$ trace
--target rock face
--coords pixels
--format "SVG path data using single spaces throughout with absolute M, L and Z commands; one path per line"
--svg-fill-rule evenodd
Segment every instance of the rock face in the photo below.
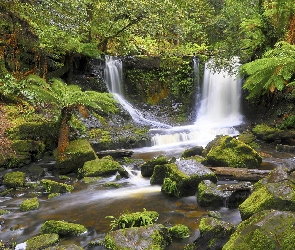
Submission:
M 200 237 L 199 237 L 194 241 L 195 249 L 200 249 L 213 250 L 222 249 L 223 245 L 228 241 L 232 233 L 234 232 L 235 228 L 231 223 L 226 222 L 213 218 L 207 217 L 209 218 L 203 218 L 201 219 L 199 228 L 200 232 Z
M 128 250 L 137 249 L 159 249 L 157 250 L 165 249 L 166 246 L 171 243 L 171 239 L 169 236 L 168 229 L 163 226 L 164 225 L 158 224 L 154 224 L 149 226 L 141 227 L 127 228 L 109 232 L 103 241 L 106 248 L 109 249 L 124 249 Z
M 76 172 L 79 168 L 83 167 L 84 163 L 91 160 L 97 159 L 97 157 L 89 142 L 87 140 L 83 139 L 78 139 L 80 140 L 71 141 L 65 152 L 65 157 L 61 160 L 57 161 L 56 165 L 55 167 L 60 174 L 64 174 L 72 172 Z
M 295 211 L 295 173 L 293 172 L 289 174 L 288 170 L 281 167 L 279 167 L 274 170 L 266 177 L 261 180 L 254 185 L 254 191 L 239 207 L 240 213 L 243 220 L 247 219 L 256 213 L 264 210 L 271 209 L 275 209 L 285 211 Z
M 246 144 L 232 137 L 228 136 L 217 136 L 214 140 L 209 143 L 208 144 L 203 152 L 203 153 L 206 158 L 205 165 L 218 166 L 227 167 L 250 168 L 258 168 L 262 162 L 262 158 L 256 151 Z
M 250 194 L 252 190 L 252 184 L 249 182 L 243 182 L 239 183 L 227 184 L 217 185 L 209 180 L 205 180 L 200 183 L 198 187 L 197 199 L 199 206 L 217 206 L 232 207 L 236 207 L 244 201 Z
M 210 180 L 213 182 L 217 182 L 217 178 L 215 174 L 207 168 L 200 163 L 192 159 L 186 160 L 181 159 L 169 164 L 159 165 L 155 166 L 153 174 L 151 178 L 151 184 L 158 184 L 162 185 L 162 192 L 174 196 L 178 197 L 194 195 L 197 191 L 198 185 L 202 180 Z
M 295 213 L 291 212 L 284 211 L 268 210 L 264 210 L 254 215 L 250 218 L 243 222 L 238 225 L 236 232 L 232 234 L 229 241 L 224 245 L 223 250 L 250 249 L 262 250 L 266 249 L 270 250 L 285 249 L 295 249 L 295 231 L 294 229 Z

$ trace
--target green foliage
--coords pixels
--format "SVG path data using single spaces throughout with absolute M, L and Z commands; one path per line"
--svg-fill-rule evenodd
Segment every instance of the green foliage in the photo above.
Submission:
M 41 227 L 41 234 L 50 234 L 55 233 L 62 237 L 72 236 L 76 236 L 81 234 L 87 231 L 87 229 L 82 225 L 74 223 L 70 223 L 65 221 L 51 220 L 47 220 Z
M 286 117 L 288 118 L 283 119 L 282 123 L 280 127 L 280 129 L 286 129 L 295 128 L 295 115 L 291 115 L 291 116 Z
M 9 213 L 9 211 L 2 209 L 0 209 L 0 216 L 5 214 Z
M 23 211 L 35 210 L 39 208 L 39 202 L 37 198 L 38 197 L 34 197 L 34 198 L 24 200 L 21 204 L 20 206 L 20 210 Z
M 17 172 L 7 173 L 4 176 L 3 184 L 4 184 L 9 187 L 14 187 L 12 188 L 20 187 L 24 186 L 26 175 L 24 172 L 16 171 Z
M 180 196 L 180 192 L 176 181 L 172 180 L 169 178 L 165 178 L 162 186 L 162 190 L 165 190 L 165 194 L 166 193 L 173 196 L 178 197 Z
M 46 192 L 53 193 L 62 193 L 71 192 L 74 188 L 73 186 L 68 184 L 62 183 L 61 183 L 54 181 L 46 179 L 42 179 L 41 182 L 42 186 L 46 189 Z
M 248 98 L 252 98 L 269 92 L 274 92 L 275 90 L 282 91 L 289 86 L 295 86 L 294 75 L 295 77 L 295 46 L 285 42 L 280 42 L 275 45 L 274 49 L 270 50 L 264 54 L 263 58 L 254 61 L 243 65 L 240 70 L 241 74 L 247 76 L 246 80 L 243 86 L 243 88 L 249 91 Z

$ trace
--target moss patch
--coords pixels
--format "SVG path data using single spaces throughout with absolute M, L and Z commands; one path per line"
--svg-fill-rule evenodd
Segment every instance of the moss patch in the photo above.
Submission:
M 42 186 L 46 189 L 46 192 L 53 193 L 63 193 L 70 192 L 75 188 L 72 185 L 61 183 L 55 181 L 44 179 L 42 179 L 41 182 Z
M 23 211 L 35 210 L 39 208 L 39 202 L 37 198 L 38 197 L 34 197 L 34 198 L 24 200 L 21 204 L 20 206 L 20 210 Z
M 55 233 L 62 237 L 71 236 L 76 236 L 81 234 L 87 231 L 87 229 L 82 225 L 74 223 L 64 222 L 66 221 L 48 220 L 50 221 L 46 221 L 41 227 L 41 232 L 42 234 Z
M 3 182 L 6 186 L 14 188 L 19 187 L 23 187 L 24 185 L 26 176 L 25 173 L 19 171 L 15 171 L 17 172 L 7 173 L 5 174 Z
M 37 236 L 30 239 L 26 241 L 26 249 L 35 250 L 46 249 L 44 248 L 48 247 L 52 246 L 57 243 L 59 239 L 59 235 L 57 234 L 42 234 L 44 235 Z

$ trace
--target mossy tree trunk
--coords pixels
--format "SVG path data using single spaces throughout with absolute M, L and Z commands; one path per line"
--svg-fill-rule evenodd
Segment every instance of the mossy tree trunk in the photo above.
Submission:
M 61 120 L 59 132 L 58 145 L 58 150 L 57 148 L 58 154 L 58 159 L 62 159 L 65 151 L 69 144 L 69 132 L 70 126 L 69 128 L 69 123 L 72 113 L 70 108 L 66 107 L 67 108 L 63 108 L 61 114 Z

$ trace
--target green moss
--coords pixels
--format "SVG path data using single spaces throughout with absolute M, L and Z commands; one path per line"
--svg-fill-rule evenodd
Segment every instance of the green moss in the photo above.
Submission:
M 253 149 L 249 146 L 242 142 L 236 139 L 229 136 L 221 136 L 216 138 L 214 144 L 210 149 L 206 156 L 206 164 L 216 166 L 242 167 L 249 168 L 257 168 L 261 165 L 262 160 L 261 156 Z
M 42 186 L 46 189 L 46 192 L 53 193 L 63 193 L 70 192 L 75 188 L 72 185 L 61 183 L 55 181 L 44 179 L 42 179 L 41 182 Z
M 106 156 L 101 159 L 94 160 L 85 162 L 85 163 L 82 169 L 79 169 L 79 176 L 82 177 L 89 177 L 102 176 L 111 174 L 115 174 L 117 171 L 121 169 L 121 165 L 117 162 L 110 156 Z
M 105 183 L 104 186 L 107 187 L 116 188 L 120 188 L 122 185 L 121 184 L 112 182 L 107 182 L 109 183 Z
M 161 189 L 163 191 L 167 194 L 172 195 L 170 196 L 180 197 L 180 191 L 178 187 L 177 182 L 172 180 L 169 178 L 165 178 Z
M 65 152 L 65 156 L 61 159 L 58 159 L 56 152 L 55 151 L 55 156 L 57 160 L 56 167 L 56 168 L 60 174 L 64 174 L 77 171 L 80 168 L 82 168 L 85 162 L 97 159 L 96 153 L 95 153 L 90 144 L 86 139 L 78 139 L 80 140 L 71 141 Z
M 7 185 L 6 186 L 15 188 L 18 187 L 23 187 L 24 185 L 26 176 L 25 173 L 19 171 L 15 171 L 17 172 L 7 173 L 4 176 L 3 184 Z
M 6 214 L 10 212 L 6 210 L 0 209 L 0 216 Z
M 154 158 L 150 160 L 145 162 L 145 163 L 141 165 L 141 172 L 142 176 L 147 177 L 151 177 L 153 173 L 154 169 L 156 165 L 163 165 L 168 163 L 168 160 L 166 156 L 161 155 L 159 156 Z
M 29 152 L 37 154 L 39 154 L 43 153 L 45 149 L 45 145 L 44 143 L 40 141 L 30 140 L 14 140 L 13 143 L 13 148 L 18 152 Z
M 81 234 L 87 231 L 87 229 L 82 225 L 74 223 L 64 222 L 66 221 L 48 220 L 50 221 L 46 221 L 41 227 L 41 232 L 42 234 L 55 233 L 62 237 L 71 236 L 76 236 Z
M 281 138 L 283 132 L 284 131 L 277 128 L 268 126 L 269 125 L 263 124 L 258 124 L 252 129 L 253 133 L 257 136 L 257 138 L 267 141 L 273 141 Z
M 84 177 L 83 179 L 83 183 L 84 182 L 88 184 L 91 183 L 96 182 L 102 178 L 103 177 Z
M 62 194 L 58 193 L 51 193 L 48 195 L 48 199 L 49 199 L 60 196 Z
M 44 248 L 52 246 L 57 243 L 59 239 L 59 236 L 60 235 L 52 233 L 54 234 L 45 234 L 34 237 L 26 241 L 26 249 L 35 250 L 37 250 L 44 249 Z
M 181 224 L 176 224 L 178 225 L 175 225 L 169 228 L 168 231 L 172 237 L 180 239 L 186 238 L 190 236 L 190 232 L 189 228 L 185 225 Z
M 39 208 L 39 202 L 37 198 L 38 197 L 34 197 L 34 198 L 24 200 L 21 204 L 20 207 L 21 211 L 24 211 L 35 210 Z
M 273 208 L 274 203 L 275 201 L 273 195 L 269 192 L 265 186 L 262 186 L 256 190 L 239 206 L 239 210 L 242 218 L 243 220 L 248 218 L 254 214 L 260 211 L 267 209 Z

